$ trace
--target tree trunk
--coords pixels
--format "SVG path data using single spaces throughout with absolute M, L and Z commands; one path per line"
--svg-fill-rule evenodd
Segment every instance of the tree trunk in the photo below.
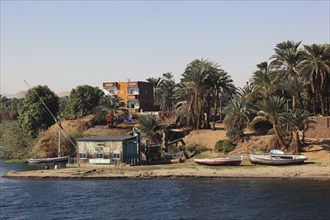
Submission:
M 295 146 L 294 153 L 299 153 L 302 146 L 302 145 L 299 139 L 299 132 L 298 131 L 294 131 L 295 135 L 294 134 L 295 138 Z
M 292 110 L 295 111 L 296 109 L 296 96 L 292 96 Z
M 321 105 L 321 112 L 322 116 L 325 116 L 325 106 L 323 97 L 321 93 L 319 93 L 319 97 Z
M 314 117 L 316 114 L 316 98 L 314 93 L 313 95 L 313 111 Z
M 287 150 L 288 146 L 285 142 L 277 127 L 278 126 L 274 123 L 273 122 L 273 127 L 276 135 L 279 141 L 281 149 L 283 149 Z
M 216 121 L 217 111 L 219 99 L 218 95 L 219 97 L 218 91 L 216 91 L 215 100 L 216 98 L 215 103 L 214 109 L 213 124 L 212 129 L 215 130 L 215 125 Z
M 329 102 L 329 95 L 327 95 L 326 98 L 327 114 L 328 117 L 330 115 L 329 112 L 330 111 L 329 108 L 330 107 Z

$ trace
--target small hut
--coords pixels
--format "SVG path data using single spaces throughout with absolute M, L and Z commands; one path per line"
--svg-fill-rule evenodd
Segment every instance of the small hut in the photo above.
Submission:
M 82 138 L 77 140 L 78 155 L 77 156 L 78 162 L 82 163 L 101 164 L 119 164 L 117 163 L 134 164 L 139 162 L 139 148 L 138 143 L 137 136 L 93 136 Z

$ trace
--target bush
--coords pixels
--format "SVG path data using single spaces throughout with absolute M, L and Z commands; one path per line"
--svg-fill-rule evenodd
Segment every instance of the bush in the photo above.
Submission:
M 233 127 L 232 127 L 228 129 L 226 133 L 227 137 L 232 141 L 236 141 L 240 139 L 242 136 L 242 131 L 237 128 Z
M 235 148 L 235 145 L 229 140 L 220 140 L 216 143 L 214 151 L 215 150 L 217 152 L 222 152 L 226 154 L 231 151 Z
M 194 145 L 190 145 L 186 147 L 187 150 L 191 152 L 204 152 L 209 150 L 208 148 L 204 146 Z

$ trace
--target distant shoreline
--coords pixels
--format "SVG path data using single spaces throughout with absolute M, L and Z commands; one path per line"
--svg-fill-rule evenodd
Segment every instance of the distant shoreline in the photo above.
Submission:
M 179 179 L 207 179 L 230 178 L 258 178 L 291 179 L 305 179 L 330 180 L 329 166 L 326 166 L 314 163 L 308 163 L 300 165 L 278 166 L 266 166 L 245 164 L 238 166 L 221 166 L 213 167 L 197 165 L 191 162 L 180 164 L 156 165 L 125 167 L 111 167 L 104 165 L 92 165 L 76 167 L 72 167 L 54 170 L 40 170 L 22 171 L 16 172 L 12 171 L 2 176 L 4 178 L 27 179 L 95 179 Z

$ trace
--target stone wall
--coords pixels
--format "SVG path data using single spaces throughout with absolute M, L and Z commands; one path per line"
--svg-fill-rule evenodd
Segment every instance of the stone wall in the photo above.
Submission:
M 306 138 L 329 138 L 330 140 L 330 117 L 321 117 L 313 116 L 308 119 L 307 128 L 305 135 Z

